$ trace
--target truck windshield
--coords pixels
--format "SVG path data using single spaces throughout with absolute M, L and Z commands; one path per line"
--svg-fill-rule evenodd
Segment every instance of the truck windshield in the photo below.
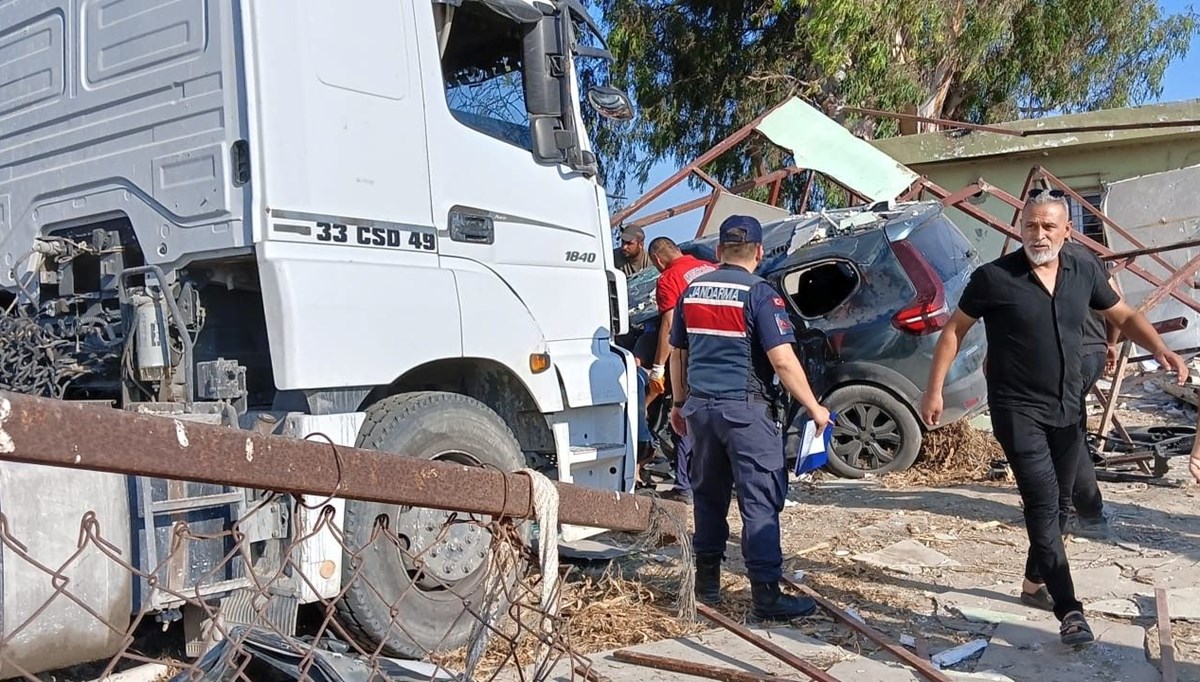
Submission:
M 459 122 L 477 131 L 527 150 L 532 150 L 530 123 L 524 95 L 522 73 L 522 25 L 491 10 L 481 3 L 467 1 L 452 11 L 443 30 L 445 43 L 441 62 L 448 105 L 452 113 Z

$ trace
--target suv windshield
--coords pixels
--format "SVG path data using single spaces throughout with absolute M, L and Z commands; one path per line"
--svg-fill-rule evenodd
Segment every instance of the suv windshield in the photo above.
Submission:
M 458 121 L 475 130 L 527 150 L 532 149 L 529 117 L 524 95 L 522 72 L 522 25 L 495 12 L 482 3 L 466 2 L 454 9 L 445 29 L 442 68 L 447 100 L 452 113 Z

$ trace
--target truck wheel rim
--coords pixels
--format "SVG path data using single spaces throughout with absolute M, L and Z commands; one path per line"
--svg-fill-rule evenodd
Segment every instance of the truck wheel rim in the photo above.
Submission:
M 397 534 L 407 541 L 408 548 L 400 551 L 400 558 L 419 588 L 428 591 L 449 589 L 473 575 L 486 560 L 492 535 L 483 526 L 489 519 L 475 515 L 424 508 L 402 507 L 397 516 Z M 470 454 L 458 451 L 451 451 L 437 455 L 431 459 L 458 463 L 470 466 L 482 466 L 481 462 Z

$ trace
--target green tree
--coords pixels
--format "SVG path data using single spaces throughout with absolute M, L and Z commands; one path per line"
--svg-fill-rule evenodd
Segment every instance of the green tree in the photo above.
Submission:
M 617 59 L 608 77 L 635 99 L 638 117 L 620 128 L 602 130 L 597 139 L 609 189 L 622 194 L 629 180 L 645 183 L 649 167 L 659 159 L 688 162 L 769 107 L 795 94 L 834 113 L 837 104 L 894 111 L 914 107 L 921 115 L 983 123 L 1061 112 L 1128 106 L 1158 96 L 1165 67 L 1185 53 L 1198 22 L 1193 10 L 1166 17 L 1154 0 L 593 0 L 609 27 L 609 47 Z M 781 162 L 764 149 L 751 149 L 741 159 L 732 154 L 707 170 L 724 182 L 745 178 L 753 168 Z M 863 137 L 883 137 L 899 133 L 895 119 L 838 117 Z

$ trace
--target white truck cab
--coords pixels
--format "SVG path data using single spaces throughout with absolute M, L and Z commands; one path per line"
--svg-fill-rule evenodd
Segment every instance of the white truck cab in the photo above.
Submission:
M 511 469 L 533 467 L 558 480 L 617 491 L 633 489 L 637 404 L 633 360 L 612 342 L 627 326 L 624 276 L 614 268 L 607 206 L 585 125 L 585 108 L 617 121 L 631 115 L 627 97 L 611 88 L 582 86 L 579 59 L 607 55 L 587 45 L 600 35 L 577 0 L 132 0 L 82 3 L 56 0 L 0 6 L 0 296 L 3 381 L 14 390 L 301 437 L 320 432 L 339 444 Z M 393 550 L 363 553 L 372 589 L 353 584 L 340 604 L 343 621 L 367 643 L 403 657 L 461 645 L 471 630 L 460 599 L 444 597 L 448 581 L 460 595 L 480 592 L 486 540 L 459 528 L 441 539 L 426 531 L 446 514 L 337 499 L 330 504 L 352 550 L 366 544 L 381 513 L 413 549 L 442 542 L 439 558 L 416 565 Z M 0 486 L 64 498 L 37 523 L 77 527 L 83 511 L 100 508 L 107 535 L 128 528 L 124 551 L 149 572 L 167 556 L 172 521 L 183 518 L 199 533 L 224 529 L 260 499 L 260 492 L 110 475 L 0 465 Z M 279 626 L 294 624 L 296 605 L 338 595 L 349 570 L 346 551 L 326 529 L 294 548 L 294 594 L 280 589 Z M 235 616 L 245 575 L 213 575 L 212 564 L 226 550 L 197 543 L 180 564 L 161 568 L 172 590 L 224 599 Z M 83 576 L 111 613 L 187 608 L 180 600 L 124 575 Z M 267 546 L 309 536 L 320 512 L 280 499 L 278 508 L 247 527 L 247 540 Z M 114 633 L 63 623 L 72 648 L 39 652 L 30 669 L 43 670 L 109 654 Z M 53 588 L 3 573 L 4 629 Z M 47 532 L 38 552 L 53 566 L 77 539 L 72 533 Z M 388 627 L 391 596 L 405 613 L 404 629 Z M 54 356 L 21 340 L 61 341 Z M 565 528 L 563 539 L 583 537 L 592 529 Z

